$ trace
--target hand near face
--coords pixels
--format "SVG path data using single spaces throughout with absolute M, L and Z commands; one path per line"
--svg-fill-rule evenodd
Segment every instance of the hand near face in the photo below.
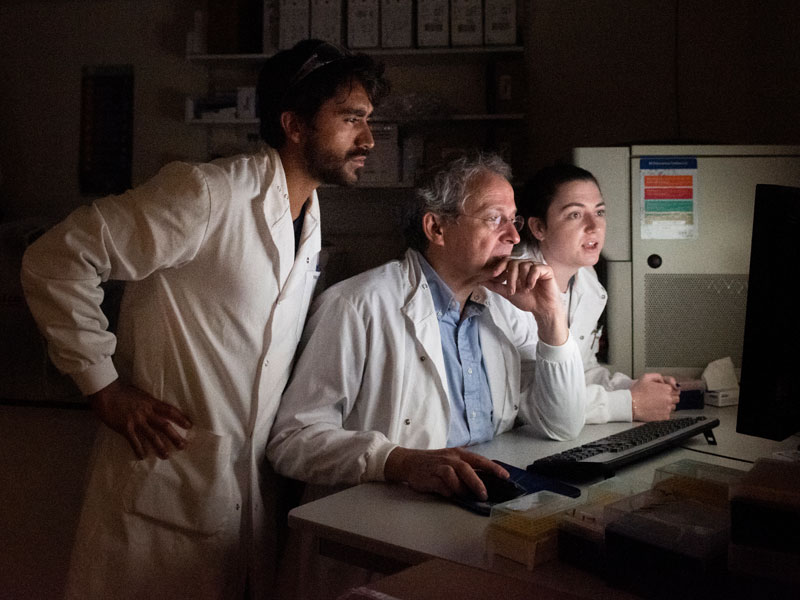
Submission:
M 387 481 L 406 482 L 412 489 L 422 492 L 432 492 L 447 497 L 455 495 L 466 496 L 476 496 L 482 500 L 486 500 L 487 494 L 485 487 L 476 473 L 476 469 L 487 470 L 504 479 L 509 477 L 508 472 L 493 461 L 460 448 L 449 448 L 437 450 L 417 450 L 397 447 L 388 455 L 384 469 L 384 476 Z
M 484 283 L 487 288 L 505 297 L 519 309 L 533 313 L 539 328 L 539 338 L 547 344 L 557 346 L 566 342 L 568 335 L 567 319 L 561 300 L 561 295 L 551 267 L 528 260 L 512 259 L 498 266 L 492 279 Z
M 675 409 L 678 402 L 680 393 L 675 379 L 671 377 L 665 377 L 656 373 L 647 373 L 636 381 L 630 389 L 632 397 L 632 417 L 634 421 L 653 421 L 669 419 L 671 414 Z
M 186 446 L 186 440 L 172 427 L 173 423 L 184 429 L 189 429 L 192 425 L 187 417 L 172 405 L 156 399 L 132 386 L 122 384 L 118 380 L 89 397 L 93 410 L 104 424 L 126 438 L 138 459 L 144 459 L 152 449 L 160 459 L 168 458 L 171 446 L 180 451 Z

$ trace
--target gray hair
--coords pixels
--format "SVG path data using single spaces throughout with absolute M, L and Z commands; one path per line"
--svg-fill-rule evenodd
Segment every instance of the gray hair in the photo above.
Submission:
M 409 247 L 421 251 L 427 250 L 428 240 L 422 226 L 422 219 L 426 213 L 432 213 L 446 219 L 454 219 L 462 212 L 473 191 L 470 185 L 483 174 L 491 174 L 500 176 L 510 182 L 512 175 L 511 168 L 498 154 L 489 152 L 478 152 L 478 153 L 462 156 L 452 161 L 436 173 L 416 191 L 414 207 L 409 216 L 405 230 L 406 241 Z

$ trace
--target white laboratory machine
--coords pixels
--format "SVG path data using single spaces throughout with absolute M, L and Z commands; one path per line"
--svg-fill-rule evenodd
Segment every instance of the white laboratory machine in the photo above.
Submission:
M 643 145 L 639 146 L 574 148 L 572 161 L 595 174 L 607 205 L 608 227 L 604 252 L 609 296 L 607 318 L 608 362 L 617 370 L 638 378 L 644 372 L 658 372 L 696 379 L 709 362 L 729 356 L 738 370 L 741 362 L 755 190 L 758 183 L 800 187 L 800 146 Z M 793 293 L 795 275 L 787 274 L 787 286 L 774 293 Z

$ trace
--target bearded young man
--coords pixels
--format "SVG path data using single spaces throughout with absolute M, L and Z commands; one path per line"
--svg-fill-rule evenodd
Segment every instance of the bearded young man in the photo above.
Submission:
M 320 226 L 316 189 L 321 183 L 350 184 L 356 182 L 373 143 L 368 118 L 387 88 L 381 68 L 365 55 L 354 55 L 321 41 L 308 40 L 267 60 L 258 81 L 261 134 L 268 147 L 262 152 L 200 164 L 174 163 L 166 166 L 150 181 L 122 195 L 105 198 L 77 210 L 35 243 L 24 256 L 22 277 L 28 303 L 48 341 L 54 364 L 72 376 L 104 425 L 99 431 L 69 575 L 69 598 L 269 598 L 276 559 L 269 546 L 272 490 L 262 471 L 264 448 L 290 370 L 318 273 Z M 126 280 L 116 336 L 107 331 L 107 319 L 100 309 L 102 280 Z

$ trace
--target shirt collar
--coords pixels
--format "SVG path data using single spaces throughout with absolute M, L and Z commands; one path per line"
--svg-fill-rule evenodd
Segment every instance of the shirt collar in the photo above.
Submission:
M 449 287 L 441 278 L 422 253 L 418 252 L 419 262 L 430 289 L 436 312 L 439 319 L 449 311 L 454 310 L 460 314 L 460 305 Z M 485 307 L 483 295 L 473 293 L 467 301 L 465 316 L 476 314 L 482 311 Z

